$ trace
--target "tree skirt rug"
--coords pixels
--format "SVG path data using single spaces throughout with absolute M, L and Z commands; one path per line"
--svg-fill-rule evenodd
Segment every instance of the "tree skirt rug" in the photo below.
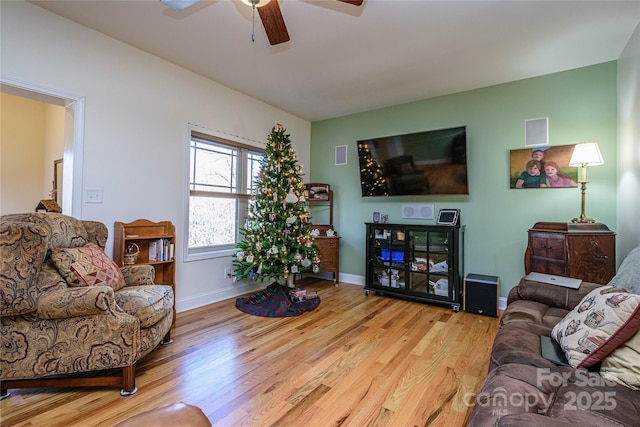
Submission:
M 264 290 L 249 296 L 236 299 L 235 305 L 239 310 L 252 315 L 266 317 L 295 317 L 305 312 L 314 310 L 320 303 L 320 298 L 316 297 L 300 302 L 293 302 L 289 295 L 288 288 L 278 284 L 273 283 Z

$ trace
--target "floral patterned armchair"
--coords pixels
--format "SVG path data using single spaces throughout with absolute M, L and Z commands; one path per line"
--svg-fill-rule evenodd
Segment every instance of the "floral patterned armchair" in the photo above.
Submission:
M 0 218 L 0 337 L 2 351 L 0 355 L 0 398 L 9 397 L 8 389 L 62 386 L 89 386 L 122 385 L 121 396 L 135 394 L 135 364 L 160 343 L 170 343 L 174 296 L 171 287 L 153 284 L 154 271 L 152 266 L 130 266 L 120 269 L 103 252 L 107 239 L 107 228 L 103 223 L 82 220 L 56 213 L 7 214 Z M 113 372 L 117 367 L 118 376 L 106 375 L 107 370 Z M 96 371 L 87 377 L 77 373 Z

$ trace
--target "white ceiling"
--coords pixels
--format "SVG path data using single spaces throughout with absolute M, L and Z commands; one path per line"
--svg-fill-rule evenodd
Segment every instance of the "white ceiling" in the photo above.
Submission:
M 590 65 L 617 59 L 640 21 L 640 0 L 626 1 L 479 1 L 367 0 L 359 7 L 332 0 L 280 0 L 281 10 L 291 38 L 289 43 L 270 47 L 257 13 L 255 23 L 256 41 L 252 42 L 252 9 L 237 0 L 203 0 L 182 12 L 169 9 L 156 0 L 99 0 L 67 1 L 48 0 L 31 2 L 44 8 L 310 121 L 321 120 Z

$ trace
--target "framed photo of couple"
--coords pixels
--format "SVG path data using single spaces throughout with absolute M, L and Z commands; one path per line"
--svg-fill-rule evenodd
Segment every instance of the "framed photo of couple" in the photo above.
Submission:
M 575 145 L 564 145 L 562 146 L 540 146 L 523 149 L 510 150 L 510 188 L 514 189 L 531 188 L 569 188 L 578 186 L 578 168 L 568 166 Z

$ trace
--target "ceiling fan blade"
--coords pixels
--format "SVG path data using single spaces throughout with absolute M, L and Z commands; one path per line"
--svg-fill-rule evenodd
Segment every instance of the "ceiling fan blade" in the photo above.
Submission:
M 353 5 L 358 6 L 362 5 L 362 4 L 364 0 L 337 0 L 346 3 L 352 4 Z
M 270 43 L 272 45 L 276 45 L 281 43 L 288 42 L 290 38 L 277 0 L 273 0 L 263 6 L 257 8 L 262 22 Z

